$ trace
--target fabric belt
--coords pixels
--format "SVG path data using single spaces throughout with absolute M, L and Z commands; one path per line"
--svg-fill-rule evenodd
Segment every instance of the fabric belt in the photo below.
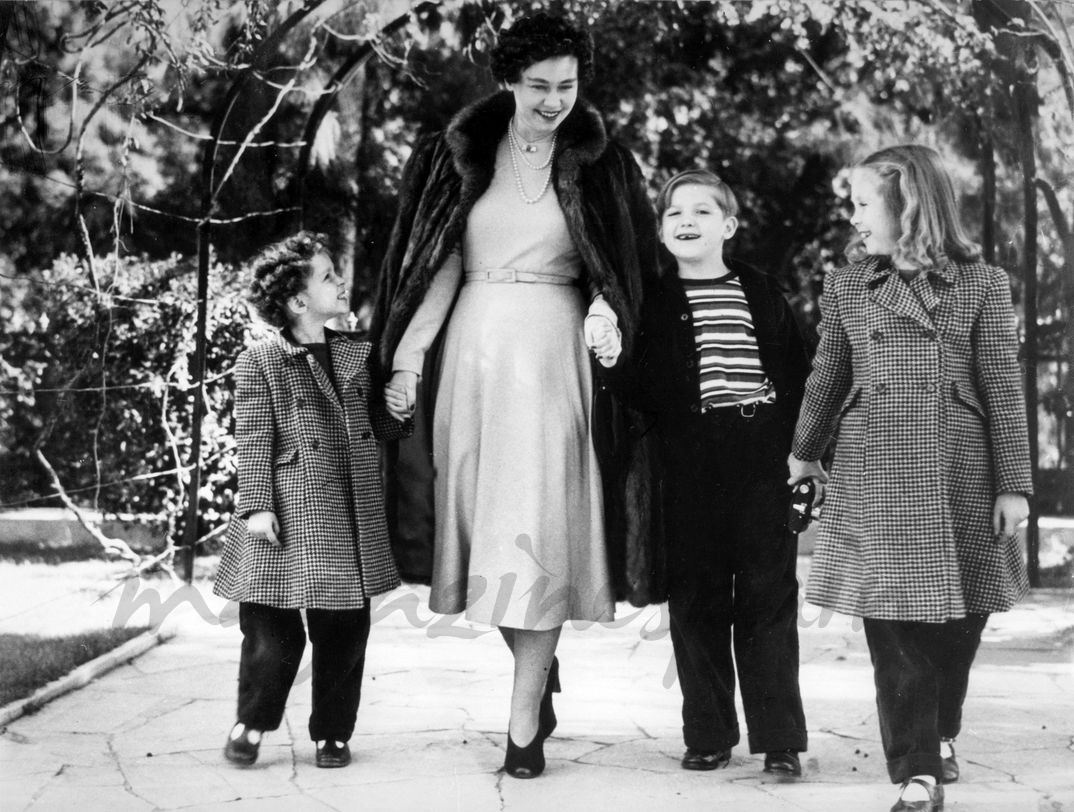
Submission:
M 519 283 L 565 285 L 573 285 L 576 280 L 570 277 L 556 274 L 520 271 L 510 268 L 500 268 L 481 271 L 468 271 L 465 275 L 465 282 L 512 283 Z

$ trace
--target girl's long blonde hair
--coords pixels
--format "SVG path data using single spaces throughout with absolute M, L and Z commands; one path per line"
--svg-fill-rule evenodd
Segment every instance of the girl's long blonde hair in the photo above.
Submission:
M 854 167 L 874 171 L 881 181 L 881 192 L 888 210 L 899 219 L 900 233 L 892 259 L 896 266 L 915 268 L 942 266 L 947 260 L 970 261 L 981 258 L 980 247 L 969 238 L 962 224 L 951 179 L 938 153 L 929 147 L 911 144 L 890 147 L 874 152 Z M 860 236 L 855 235 L 845 251 L 852 263 L 863 259 L 867 254 Z

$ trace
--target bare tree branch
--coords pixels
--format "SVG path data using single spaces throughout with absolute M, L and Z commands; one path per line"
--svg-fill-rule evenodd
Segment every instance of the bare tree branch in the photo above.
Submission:
M 69 497 L 61 482 L 57 473 L 41 450 L 37 448 L 35 453 L 38 460 L 48 473 L 58 497 L 75 516 L 79 522 L 102 546 L 108 555 L 129 561 L 136 566 L 141 562 L 141 557 L 131 549 L 127 543 L 121 539 L 107 537 L 85 514 Z

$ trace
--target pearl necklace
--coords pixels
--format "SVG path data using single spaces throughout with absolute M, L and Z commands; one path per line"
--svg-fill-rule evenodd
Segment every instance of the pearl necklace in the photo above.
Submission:
M 517 140 L 522 145 L 521 150 L 532 155 L 537 152 L 537 145 L 543 141 L 549 141 L 549 135 L 541 135 L 539 138 L 532 141 L 526 141 L 515 125 L 514 127 L 514 118 L 512 115 L 509 124 L 510 128 Z M 555 137 L 555 132 L 553 129 L 551 137 Z
M 537 171 L 547 168 L 551 162 L 554 153 L 556 141 L 556 133 L 554 130 L 551 136 L 551 142 L 549 154 L 546 160 L 541 164 L 536 166 L 530 163 L 526 157 L 526 153 L 536 153 L 538 149 L 536 143 L 547 139 L 547 137 L 539 139 L 535 142 L 528 142 L 524 143 L 524 139 L 517 133 L 512 119 L 509 123 L 509 129 L 508 134 L 510 143 L 518 152 L 524 163 L 531 169 Z
M 543 197 L 549 187 L 552 173 L 552 169 L 550 165 L 554 153 L 555 143 L 554 135 L 548 159 L 541 167 L 535 167 L 527 162 L 527 166 L 536 171 L 547 167 L 547 173 L 542 188 L 534 199 L 527 196 L 518 164 L 515 149 L 509 148 L 509 152 L 516 183 L 517 190 L 524 203 L 531 205 L 538 203 Z M 514 143 L 513 136 L 509 128 L 508 136 L 512 147 Z

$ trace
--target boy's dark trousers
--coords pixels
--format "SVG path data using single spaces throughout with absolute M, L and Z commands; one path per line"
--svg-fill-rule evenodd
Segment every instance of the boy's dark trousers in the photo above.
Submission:
M 890 778 L 893 783 L 900 783 L 915 775 L 932 775 L 939 780 L 942 775 L 942 762 L 939 752 L 940 738 L 955 739 L 961 728 L 962 708 L 967 691 L 969 673 L 988 614 L 971 614 L 964 618 L 940 623 L 864 619 L 864 628 L 873 664 L 880 731 Z
M 797 627 L 797 539 L 785 528 L 789 498 L 786 438 L 775 405 L 721 408 L 666 422 L 661 431 L 669 553 L 669 601 L 672 639 L 683 698 L 683 730 L 686 747 L 710 752 L 732 748 L 740 739 L 735 707 L 736 662 L 747 725 L 749 748 L 752 753 L 807 749 L 807 735 L 799 687 L 799 649 Z
M 237 721 L 255 730 L 276 730 L 281 724 L 288 695 L 297 674 L 306 640 L 306 634 L 299 609 L 283 609 L 256 603 L 241 602 L 239 611 L 240 627 L 243 634 L 239 674 Z M 307 609 L 306 614 L 312 650 L 312 711 L 309 721 L 310 740 L 348 741 L 353 732 L 360 699 L 366 647 L 370 628 L 370 610 L 368 606 L 357 610 L 333 610 Z

